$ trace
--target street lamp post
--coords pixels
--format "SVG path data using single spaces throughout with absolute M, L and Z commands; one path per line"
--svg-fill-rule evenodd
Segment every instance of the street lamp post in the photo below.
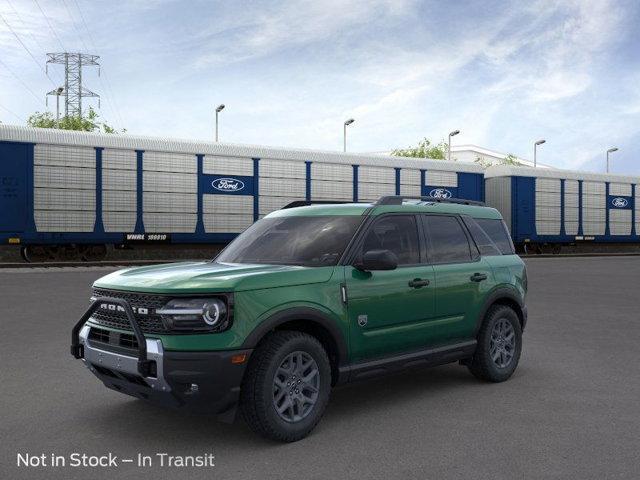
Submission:
M 455 130 L 451 132 L 450 131 L 448 138 L 448 161 L 452 160 L 451 159 L 451 138 L 454 136 L 459 134 L 460 132 L 460 130 Z
M 534 143 L 534 168 L 537 167 L 537 146 L 543 144 L 547 141 L 543 139 L 540 139 Z
M 220 112 L 225 108 L 225 104 L 221 104 L 216 108 L 215 113 L 215 141 L 218 142 L 218 122 L 219 124 L 218 117 Z
M 609 154 L 618 150 L 618 148 L 616 147 L 612 147 L 606 151 L 606 173 L 609 173 Z
M 64 90 L 64 88 L 63 87 L 59 87 L 55 90 L 56 94 L 56 127 L 59 128 L 60 112 L 59 100 L 60 96 Z
M 352 117 L 344 122 L 343 129 L 343 151 L 346 152 L 346 134 L 347 126 L 352 124 L 355 121 Z

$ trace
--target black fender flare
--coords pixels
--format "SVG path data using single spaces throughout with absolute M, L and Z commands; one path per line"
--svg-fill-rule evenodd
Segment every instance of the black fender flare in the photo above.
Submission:
M 327 330 L 336 344 L 339 361 L 341 365 L 348 361 L 348 353 L 347 344 L 343 334 L 332 318 L 320 310 L 310 307 L 292 307 L 277 312 L 263 320 L 246 338 L 240 348 L 243 349 L 253 349 L 268 332 L 288 322 L 298 320 L 313 322 Z
M 498 288 L 491 292 L 485 300 L 477 319 L 474 332 L 474 336 L 477 336 L 479 330 L 488 310 L 493 304 L 502 300 L 507 300 L 518 305 L 520 312 L 516 311 L 516 313 L 520 318 L 523 331 L 526 324 L 527 316 L 526 307 L 522 298 L 518 293 L 509 288 L 501 287 L 503 288 Z

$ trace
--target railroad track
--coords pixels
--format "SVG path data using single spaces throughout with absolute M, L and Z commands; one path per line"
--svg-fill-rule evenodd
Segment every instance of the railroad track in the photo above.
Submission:
M 204 261 L 204 259 L 160 259 L 158 260 L 109 260 L 92 262 L 70 261 L 36 262 L 29 263 L 21 262 L 0 262 L 0 269 L 15 268 L 51 268 L 74 267 L 118 267 L 141 266 L 194 261 Z M 640 256 L 640 252 L 604 252 L 600 253 L 577 253 L 555 254 L 520 254 L 521 258 L 531 259 L 534 258 L 562 258 L 593 257 L 611 257 Z

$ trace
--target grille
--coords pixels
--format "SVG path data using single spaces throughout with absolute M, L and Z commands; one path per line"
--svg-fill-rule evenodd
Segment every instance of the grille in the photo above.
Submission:
M 101 328 L 91 327 L 88 337 L 90 344 L 97 347 L 108 351 L 112 351 L 118 353 L 124 353 L 130 355 L 134 355 L 137 353 L 138 343 L 134 335 L 125 333 L 100 329 Z
M 149 313 L 142 315 L 134 312 L 134 316 L 141 329 L 145 333 L 164 333 L 169 331 L 164 325 L 160 316 L 155 314 L 155 310 L 161 308 L 168 301 L 167 297 L 159 295 L 142 294 L 97 288 L 93 288 L 93 296 L 97 298 L 106 297 L 125 299 L 133 308 L 147 308 Z M 128 330 L 132 330 L 125 312 L 116 310 L 105 310 L 98 308 L 91 318 L 93 322 L 103 326 Z

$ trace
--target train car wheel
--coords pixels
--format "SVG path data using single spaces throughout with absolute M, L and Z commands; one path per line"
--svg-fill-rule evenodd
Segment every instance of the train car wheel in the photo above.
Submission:
M 84 245 L 80 247 L 80 257 L 82 261 L 87 261 L 87 262 L 104 260 L 106 256 L 107 250 L 106 245 Z
M 49 260 L 49 255 L 48 248 L 44 246 L 38 245 L 28 245 L 24 247 L 23 253 L 23 257 L 27 263 L 42 262 Z
M 560 244 L 554 244 L 552 248 L 552 252 L 555 256 L 556 255 L 560 254 L 562 249 L 562 245 Z

